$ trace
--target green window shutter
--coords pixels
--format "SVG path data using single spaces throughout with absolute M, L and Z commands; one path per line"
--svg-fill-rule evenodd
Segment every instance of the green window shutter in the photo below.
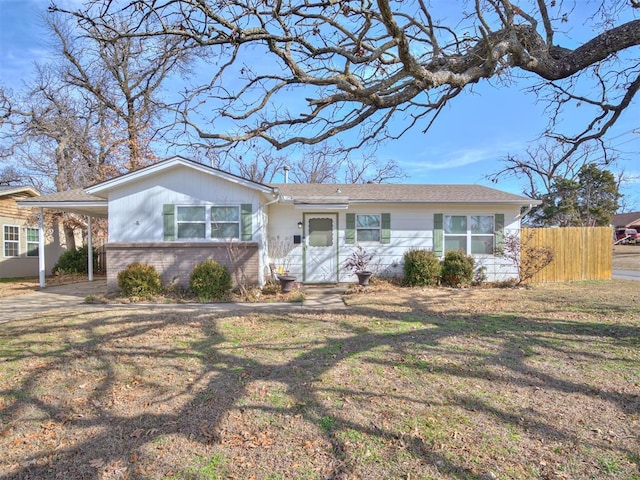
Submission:
M 500 214 L 496 213 L 494 217 L 495 239 L 495 247 L 497 255 L 502 255 L 504 247 L 504 214 Z
M 351 213 L 346 213 L 346 226 L 345 239 L 345 243 L 350 244 L 354 244 L 356 240 L 355 219 L 355 214 Z
M 164 235 L 163 237 L 164 241 L 171 241 L 175 240 L 175 208 L 173 204 L 163 204 L 163 229 Z
M 444 252 L 444 241 L 443 218 L 443 214 L 434 214 L 434 220 L 433 243 L 433 252 L 439 257 L 443 256 Z
M 381 228 L 382 226 L 381 235 L 381 243 L 385 244 L 389 244 L 391 241 L 391 236 L 390 213 L 381 213 Z
M 252 204 L 241 204 L 241 241 L 251 241 L 253 238 L 253 230 L 252 225 L 253 215 Z

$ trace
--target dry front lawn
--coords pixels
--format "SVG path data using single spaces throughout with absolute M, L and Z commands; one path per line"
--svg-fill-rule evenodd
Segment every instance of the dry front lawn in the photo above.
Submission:
M 0 341 L 0 479 L 471 479 L 640 479 L 640 309 L 637 283 L 615 281 L 541 286 L 526 290 L 399 289 L 374 286 L 369 293 L 349 297 L 346 310 L 316 311 L 295 307 L 284 310 L 221 313 L 205 309 L 142 309 L 105 307 L 2 324 Z

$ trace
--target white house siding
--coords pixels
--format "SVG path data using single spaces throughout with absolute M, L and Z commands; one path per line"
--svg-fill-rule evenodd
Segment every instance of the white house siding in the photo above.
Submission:
M 144 263 L 156 264 L 164 278 L 170 273 L 164 271 L 164 263 L 159 260 L 162 251 L 168 251 L 157 244 L 163 243 L 171 244 L 175 242 L 164 242 L 163 204 L 184 205 L 231 205 L 252 204 L 252 222 L 253 236 L 250 249 L 258 249 L 257 259 L 264 258 L 263 245 L 264 220 L 261 211 L 261 204 L 271 199 L 257 190 L 211 175 L 204 175 L 200 172 L 182 166 L 178 166 L 121 186 L 111 191 L 108 200 L 109 222 L 109 243 L 107 249 L 107 261 L 111 275 L 109 288 L 113 288 L 117 272 L 125 267 L 132 257 L 125 254 L 125 250 L 136 251 L 136 261 Z M 204 254 L 216 245 L 220 247 L 224 242 L 203 239 L 189 242 L 196 245 L 202 243 Z M 263 279 L 263 265 L 251 265 L 252 282 L 261 283 Z M 140 243 L 154 245 L 153 252 L 146 258 L 144 250 L 134 249 L 135 245 Z M 188 271 L 177 273 L 173 268 L 170 275 L 180 277 L 182 285 L 188 278 Z M 208 256 L 189 255 L 192 260 L 198 259 L 202 260 Z M 252 273 L 258 271 L 258 278 Z M 193 253 L 193 247 L 187 250 Z
M 433 250 L 434 213 L 457 215 L 493 215 L 501 213 L 505 215 L 505 231 L 519 231 L 519 206 L 490 205 L 480 204 L 475 205 L 433 204 L 392 204 L 372 203 L 370 204 L 351 204 L 347 210 L 325 210 L 338 215 L 339 282 L 355 282 L 356 276 L 341 267 L 356 246 L 345 242 L 346 213 L 375 214 L 390 213 L 391 237 L 390 243 L 384 244 L 377 242 L 358 242 L 361 246 L 374 256 L 369 268 L 380 276 L 402 276 L 404 253 L 412 249 Z M 268 207 L 269 222 L 267 226 L 267 236 L 270 242 L 277 238 L 290 238 L 303 232 L 297 227 L 298 222 L 303 220 L 303 213 L 316 214 L 325 211 L 321 209 L 308 210 L 296 208 L 290 204 L 279 204 Z M 517 269 L 502 257 L 490 256 L 482 257 L 476 256 L 476 263 L 484 267 L 488 281 L 495 281 L 517 276 Z M 291 274 L 303 279 L 303 266 L 302 245 L 295 245 L 292 249 L 287 260 Z M 271 259 L 278 266 L 279 261 Z
M 265 200 L 258 191 L 183 167 L 168 170 L 133 183 L 123 185 L 109 194 L 109 242 L 163 241 L 163 204 L 188 205 L 205 205 L 209 204 L 226 205 L 253 204 L 253 241 L 260 241 L 261 217 L 259 213 L 260 202 Z

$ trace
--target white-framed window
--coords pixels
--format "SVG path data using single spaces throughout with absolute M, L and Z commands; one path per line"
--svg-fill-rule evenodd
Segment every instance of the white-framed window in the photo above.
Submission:
M 210 209 L 210 214 L 211 222 L 210 226 L 211 230 L 210 238 L 217 239 L 240 239 L 240 234 L 241 230 L 240 225 L 240 206 L 212 206 Z
M 443 221 L 444 237 L 444 251 L 461 250 L 467 254 L 476 255 L 492 255 L 495 250 L 495 220 L 493 215 L 444 215 Z
M 382 223 L 380 214 L 356 214 L 356 242 L 381 242 L 381 231 Z
M 3 225 L 3 253 L 4 257 L 18 257 L 20 254 L 20 227 L 15 225 Z
M 241 214 L 239 205 L 231 205 L 229 206 L 177 206 L 176 209 L 176 238 L 184 240 L 203 239 L 212 239 L 216 240 L 233 239 L 240 239 L 241 233 Z
M 39 254 L 39 228 L 27 227 L 26 230 L 26 255 L 29 257 L 37 257 Z
M 206 215 L 207 209 L 203 206 L 177 206 L 176 212 L 177 228 L 177 239 L 206 239 L 206 228 L 207 224 L 206 219 Z

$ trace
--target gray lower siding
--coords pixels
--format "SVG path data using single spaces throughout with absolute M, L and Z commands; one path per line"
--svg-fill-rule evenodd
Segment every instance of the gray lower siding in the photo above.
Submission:
M 190 275 L 195 265 L 207 259 L 212 259 L 226 266 L 231 274 L 235 284 L 242 283 L 246 285 L 259 284 L 259 247 L 257 242 L 203 243 L 173 242 L 146 242 L 144 243 L 110 243 L 106 244 L 107 270 L 107 289 L 111 291 L 118 289 L 117 274 L 130 264 L 136 262 L 154 266 L 158 272 L 164 285 L 177 285 L 188 288 Z

